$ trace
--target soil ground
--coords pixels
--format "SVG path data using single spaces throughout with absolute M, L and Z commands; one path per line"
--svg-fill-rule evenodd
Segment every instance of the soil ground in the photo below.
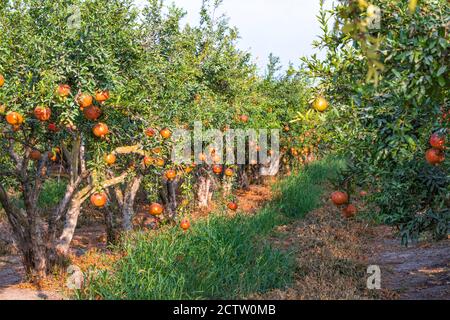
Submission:
M 285 290 L 274 290 L 261 295 L 254 295 L 249 298 L 264 299 L 443 299 L 450 300 L 450 240 L 445 240 L 437 243 L 421 242 L 408 247 L 403 247 L 392 229 L 386 226 L 375 226 L 356 219 L 343 219 L 336 208 L 325 198 L 320 207 L 309 214 L 303 219 L 291 224 L 278 227 L 278 236 L 272 240 L 275 246 L 295 251 L 297 265 L 295 282 L 292 287 Z M 15 255 L 0 255 L 0 300 L 45 300 L 64 299 L 64 294 L 56 288 L 62 284 L 47 285 L 37 288 L 23 281 L 24 276 L 19 257 Z M 88 256 L 91 249 L 106 252 L 106 235 L 100 220 L 95 225 L 83 223 L 76 233 L 72 246 L 75 256 Z M 259 185 L 237 192 L 239 208 L 251 214 L 272 196 L 270 187 Z M 381 290 L 368 290 L 366 286 L 368 265 L 378 265 L 381 270 Z M 207 213 L 196 214 L 200 218 Z

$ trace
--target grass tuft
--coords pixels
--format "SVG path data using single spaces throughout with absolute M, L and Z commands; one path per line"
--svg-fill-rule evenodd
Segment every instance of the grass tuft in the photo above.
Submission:
M 264 292 L 276 288 L 284 288 L 292 283 L 295 270 L 293 252 L 274 248 L 268 241 L 276 226 L 286 223 L 291 219 L 302 217 L 316 206 L 321 195 L 322 185 L 325 181 L 335 175 L 342 162 L 333 160 L 313 163 L 302 173 L 288 178 L 278 186 L 280 193 L 279 197 L 254 215 L 239 214 L 231 218 L 219 213 L 213 214 L 207 220 L 195 222 L 188 232 L 183 232 L 180 228 L 172 227 L 157 232 L 137 233 L 123 243 L 125 257 L 118 261 L 111 271 L 104 270 L 94 273 L 85 289 L 79 293 L 79 298 L 88 299 L 234 299 L 244 298 L 252 293 Z

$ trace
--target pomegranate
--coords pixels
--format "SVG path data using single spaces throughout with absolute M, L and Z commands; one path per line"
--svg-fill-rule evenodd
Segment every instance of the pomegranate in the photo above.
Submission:
M 113 165 L 116 161 L 116 156 L 113 154 L 109 154 L 105 156 L 105 162 L 109 165 Z
M 103 102 L 109 99 L 109 91 L 105 90 L 103 91 L 97 91 L 95 95 L 95 100 L 98 102 Z
M 6 121 L 11 125 L 16 126 L 21 125 L 23 122 L 23 118 L 21 114 L 17 112 L 12 111 L 12 112 L 7 113 L 6 117 Z
M 445 137 L 444 135 L 440 135 L 436 133 L 432 134 L 429 140 L 430 145 L 434 148 L 441 150 L 444 150 L 445 148 Z
M 227 205 L 227 207 L 231 210 L 236 211 L 238 207 L 238 205 L 234 202 L 229 202 Z
M 317 97 L 313 104 L 313 108 L 318 111 L 321 112 L 325 111 L 328 107 L 328 102 L 325 98 L 321 97 Z
M 184 231 L 188 230 L 190 228 L 190 224 L 189 220 L 185 219 L 181 221 L 180 226 Z
M 219 174 L 223 173 L 222 172 L 222 166 L 220 165 L 214 165 L 212 168 L 213 172 L 218 175 Z
M 71 89 L 69 85 L 65 84 L 60 84 L 57 89 L 57 94 L 61 97 L 66 97 L 70 95 L 71 91 Z
M 224 173 L 225 175 L 229 177 L 233 176 L 234 172 L 233 171 L 231 168 L 227 168 Z
M 163 213 L 164 209 L 162 205 L 158 203 L 153 203 L 150 205 L 149 212 L 150 214 L 154 216 L 161 215 Z
M 170 170 L 172 169 L 168 170 L 165 173 L 165 177 L 169 180 L 171 180 L 175 179 L 175 178 L 177 174 L 175 170 Z
M 106 124 L 102 123 L 97 123 L 97 124 L 93 126 L 93 134 L 98 137 L 103 137 L 107 135 L 109 131 L 108 127 Z
M 76 100 L 79 105 L 81 109 L 83 109 L 92 105 L 93 100 L 92 96 L 84 93 L 82 93 L 78 95 Z
M 339 191 L 336 191 L 331 194 L 331 198 L 332 202 L 336 205 L 342 205 L 347 203 L 348 201 L 348 197 L 347 193 Z
M 171 134 L 170 130 L 166 128 L 165 128 L 160 131 L 160 135 L 165 139 L 166 139 L 170 138 Z
M 100 208 L 105 206 L 103 205 L 105 205 L 107 201 L 107 197 L 105 193 L 103 192 L 97 193 L 99 192 L 95 193 L 91 196 L 90 200 L 93 205 Z
M 39 161 L 42 157 L 41 152 L 35 149 L 31 151 L 29 156 L 31 157 L 29 158 L 35 161 Z
M 86 119 L 94 121 L 96 120 L 101 116 L 102 112 L 100 108 L 94 105 L 92 105 L 83 109 L 83 113 Z
M 352 204 L 347 205 L 342 211 L 342 215 L 346 218 L 349 218 L 355 216 L 357 212 L 357 208 Z
M 426 150 L 426 152 L 425 157 L 427 162 L 432 165 L 436 165 L 441 163 L 445 160 L 445 156 L 443 151 L 439 149 L 433 148 Z
M 39 106 L 34 109 L 34 115 L 37 119 L 41 121 L 48 121 L 51 115 L 51 110 L 49 107 Z

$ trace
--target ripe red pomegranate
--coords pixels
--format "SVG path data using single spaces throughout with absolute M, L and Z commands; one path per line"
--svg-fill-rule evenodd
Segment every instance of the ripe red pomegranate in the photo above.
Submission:
M 347 203 L 348 201 L 348 197 L 347 193 L 339 191 L 334 191 L 331 195 L 331 199 L 334 204 L 337 205 L 342 205 Z
M 212 169 L 215 174 L 217 174 L 217 175 L 222 173 L 222 166 L 220 165 L 214 165 Z
M 71 89 L 69 85 L 65 84 L 60 84 L 57 89 L 57 94 L 62 97 L 66 97 L 70 95 L 71 91 Z
M 445 159 L 445 155 L 443 151 L 435 148 L 431 148 L 426 151 L 425 157 L 427 162 L 432 165 L 436 165 L 442 163 Z
M 152 128 L 147 128 L 145 131 L 146 136 L 151 137 L 153 137 L 155 135 L 156 131 Z
M 346 218 L 349 218 L 355 216 L 357 212 L 357 208 L 352 204 L 347 205 L 342 211 L 342 215 Z
M 34 109 L 34 114 L 37 119 L 41 121 L 48 121 L 51 115 L 51 111 L 49 107 L 39 106 Z
M 34 161 L 39 161 L 42 157 L 41 152 L 35 149 L 33 149 L 30 153 L 30 159 L 32 159 Z
M 51 132 L 58 132 L 59 130 L 56 124 L 54 123 L 49 123 L 47 127 L 47 129 Z
M 238 207 L 238 205 L 234 202 L 229 202 L 227 205 L 227 207 L 231 210 L 236 211 Z
M 92 105 L 83 109 L 83 113 L 85 117 L 89 120 L 95 121 L 96 120 L 101 116 L 102 112 L 100 108 L 94 105 Z
M 437 133 L 433 133 L 435 134 L 432 134 L 429 140 L 430 145 L 434 148 L 441 150 L 444 150 L 445 148 L 445 144 L 446 140 L 444 135 L 440 135 Z

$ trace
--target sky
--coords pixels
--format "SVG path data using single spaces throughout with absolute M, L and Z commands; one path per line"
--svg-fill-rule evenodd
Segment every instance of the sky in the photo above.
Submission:
M 271 52 L 280 58 L 284 68 L 291 62 L 295 65 L 299 65 L 301 56 L 310 55 L 315 52 L 311 44 L 320 33 L 320 28 L 316 18 L 319 11 L 319 0 L 224 0 L 219 11 L 229 17 L 230 25 L 238 27 L 240 38 L 238 44 L 240 49 L 251 52 L 255 62 L 262 72 L 268 61 L 268 57 Z M 203 0 L 166 0 L 166 4 L 173 3 L 187 11 L 185 21 L 191 25 L 197 25 L 199 20 L 199 11 Z M 145 0 L 136 0 L 138 5 L 142 5 Z M 326 0 L 325 4 L 329 6 L 332 0 Z

